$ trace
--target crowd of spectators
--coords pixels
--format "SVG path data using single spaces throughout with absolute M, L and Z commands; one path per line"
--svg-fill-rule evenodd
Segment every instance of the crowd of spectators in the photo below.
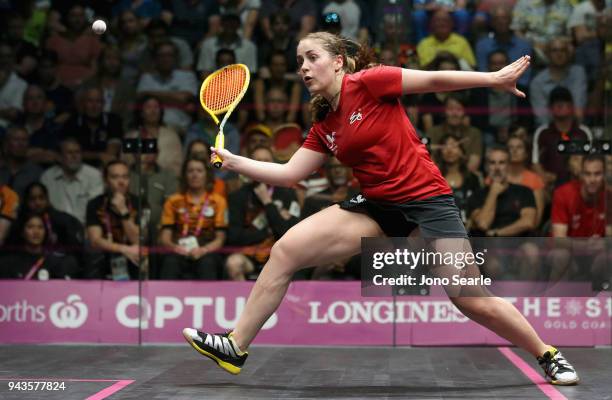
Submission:
M 83 2 L 67 0 L 0 1 L 3 22 L 0 45 L 0 278 L 27 279 L 220 279 L 243 280 L 255 278 L 266 261 L 272 246 L 292 226 L 323 208 L 360 192 L 350 169 L 331 157 L 326 166 L 294 188 L 272 187 L 226 171 L 212 170 L 208 161 L 216 132 L 214 124 L 198 104 L 198 89 L 203 79 L 215 69 L 234 63 L 245 63 L 253 74 L 249 91 L 225 127 L 227 149 L 261 161 L 286 162 L 301 145 L 311 123 L 309 95 L 296 74 L 296 44 L 307 33 L 324 29 L 370 45 L 376 52 L 380 63 L 414 69 L 496 71 L 525 54 L 532 56 L 532 65 L 519 81 L 519 88 L 528 95 L 524 99 L 494 88 L 407 96 L 401 100 L 410 119 L 454 193 L 466 227 L 473 236 L 502 237 L 544 236 L 598 238 L 612 235 L 611 159 L 608 140 L 612 137 L 609 110 L 612 91 L 612 0 L 120 0 Z M 359 257 L 313 267 L 296 277 L 303 279 L 352 279 L 359 276 Z M 126 141 L 146 139 L 157 144 L 143 154 L 127 151 Z M 90 29 L 93 19 L 105 19 L 109 29 L 101 36 Z M 568 151 L 558 149 L 562 141 Z

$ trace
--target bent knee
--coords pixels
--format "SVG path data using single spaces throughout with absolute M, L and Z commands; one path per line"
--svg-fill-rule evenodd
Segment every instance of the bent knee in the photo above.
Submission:
M 270 259 L 283 265 L 290 267 L 296 266 L 303 258 L 303 250 L 299 250 L 304 247 L 299 245 L 295 240 L 286 239 L 283 237 L 275 242 L 272 247 L 270 253 Z

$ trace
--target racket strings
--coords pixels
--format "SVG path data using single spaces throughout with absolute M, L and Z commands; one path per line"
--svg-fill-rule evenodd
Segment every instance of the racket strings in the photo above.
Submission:
M 203 92 L 203 102 L 211 111 L 216 112 L 220 111 L 228 107 L 240 96 L 246 80 L 246 72 L 241 68 L 228 68 L 214 77 L 213 78 Z

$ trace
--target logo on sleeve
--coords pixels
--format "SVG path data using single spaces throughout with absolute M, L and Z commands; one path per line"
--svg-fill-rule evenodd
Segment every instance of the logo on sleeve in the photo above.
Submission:
M 336 132 L 335 131 L 330 134 L 326 134 L 325 137 L 327 141 L 327 146 L 331 152 L 335 155 L 337 153 L 338 147 L 335 141 L 336 139 L 335 134 L 336 136 Z
M 359 121 L 361 121 L 363 118 L 361 111 L 361 109 L 357 109 L 359 110 L 353 112 L 350 117 L 349 120 L 349 124 L 352 125 L 356 122 Z

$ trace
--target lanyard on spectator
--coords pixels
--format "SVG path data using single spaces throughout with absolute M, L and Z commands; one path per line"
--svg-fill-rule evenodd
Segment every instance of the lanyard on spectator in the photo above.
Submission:
M 30 270 L 26 276 L 25 276 L 24 280 L 31 280 L 34 275 L 40 268 L 43 264 L 45 260 L 45 256 L 42 256 L 33 264 Z
M 199 204 L 194 204 L 192 212 L 198 214 L 198 218 L 196 228 L 193 233 L 195 237 L 199 237 L 203 227 L 205 219 L 205 214 L 209 204 L 208 193 L 206 193 L 204 199 L 203 203 L 199 211 L 197 208 Z M 181 236 L 186 237 L 189 232 L 189 214 L 188 207 L 185 206 L 183 216 L 183 227 Z M 188 195 L 185 195 L 185 200 L 186 206 L 188 203 Z

